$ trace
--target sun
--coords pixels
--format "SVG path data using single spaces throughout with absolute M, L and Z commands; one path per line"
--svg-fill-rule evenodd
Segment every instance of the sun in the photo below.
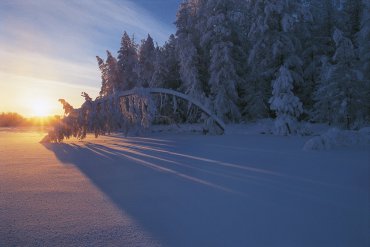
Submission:
M 34 116 L 43 117 L 47 116 L 51 114 L 51 111 L 50 102 L 44 99 L 36 99 L 31 102 L 31 107 L 32 115 Z

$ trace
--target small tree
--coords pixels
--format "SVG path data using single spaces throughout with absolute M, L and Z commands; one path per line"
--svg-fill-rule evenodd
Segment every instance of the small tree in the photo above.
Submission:
M 302 105 L 298 97 L 295 96 L 293 92 L 293 79 L 291 73 L 283 64 L 280 68 L 277 79 L 273 81 L 273 87 L 272 96 L 269 102 L 271 110 L 275 111 L 276 115 L 275 125 L 276 129 L 275 130 L 276 134 L 283 135 L 289 135 L 298 133 L 297 119 L 301 114 L 303 112 Z

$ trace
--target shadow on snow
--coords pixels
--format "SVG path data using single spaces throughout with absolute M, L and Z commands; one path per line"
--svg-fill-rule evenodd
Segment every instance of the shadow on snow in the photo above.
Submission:
M 52 151 L 61 162 L 75 165 L 103 192 L 121 209 L 129 214 L 157 239 L 166 246 L 271 246 L 292 244 L 302 246 L 312 246 L 318 243 L 332 243 L 340 246 L 353 241 L 356 236 L 337 235 L 341 232 L 345 233 L 356 224 L 356 220 L 346 219 L 347 225 L 333 225 L 333 221 L 344 212 L 350 215 L 351 211 L 346 204 L 340 205 L 337 199 L 342 195 L 346 188 L 273 170 L 268 170 L 243 164 L 241 160 L 234 163 L 217 160 L 214 156 L 223 157 L 210 153 L 199 155 L 184 152 L 176 141 L 147 138 L 120 138 L 112 137 L 102 144 L 90 142 L 80 142 L 76 144 L 45 144 L 46 148 Z M 219 153 L 224 149 L 218 148 Z

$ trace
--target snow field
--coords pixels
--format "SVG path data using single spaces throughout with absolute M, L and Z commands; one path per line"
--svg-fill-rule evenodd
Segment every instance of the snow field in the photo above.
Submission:
M 95 139 L 89 136 L 83 141 L 72 140 L 61 144 L 39 144 L 42 135 L 31 132 L 0 132 L 0 190 L 0 245 L 104 246 L 298 246 L 368 246 L 369 236 L 369 147 L 338 149 L 322 152 L 307 152 L 301 149 L 310 137 L 286 137 L 257 134 L 257 125 L 231 127 L 225 136 L 205 136 L 194 133 L 156 133 L 143 137 L 124 138 L 119 135 Z

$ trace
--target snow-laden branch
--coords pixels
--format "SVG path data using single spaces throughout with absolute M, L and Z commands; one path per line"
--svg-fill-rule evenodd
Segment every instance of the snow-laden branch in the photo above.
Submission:
M 165 94 L 175 96 L 182 99 L 187 101 L 192 104 L 196 106 L 215 121 L 215 122 L 222 130 L 224 132 L 226 128 L 224 122 L 198 101 L 188 95 L 170 89 L 160 88 L 134 88 L 134 89 L 121 92 L 119 92 L 117 96 L 119 97 L 123 97 L 133 95 L 138 95 L 159 94 Z M 116 97 L 113 94 L 112 97 Z
M 173 90 L 161 88 L 135 88 L 127 91 L 118 91 L 106 96 L 99 96 L 96 100 L 92 100 L 86 93 L 81 94 L 86 100 L 79 109 L 68 108 L 69 104 L 64 101 L 62 102 L 64 106 L 66 114 L 62 120 L 54 126 L 54 130 L 50 132 L 48 136 L 42 141 L 49 142 L 59 142 L 66 138 L 75 137 L 81 139 L 85 138 L 88 132 L 93 133 L 97 136 L 116 131 L 122 131 L 127 134 L 130 129 L 134 129 L 140 133 L 141 130 L 149 128 L 156 112 L 156 104 L 150 96 L 155 94 L 172 96 L 174 99 L 174 110 L 177 103 L 176 98 L 180 98 L 197 107 L 210 118 L 206 121 L 206 125 L 211 126 L 213 122 L 218 126 L 222 133 L 226 132 L 224 122 L 198 101 L 187 95 Z

